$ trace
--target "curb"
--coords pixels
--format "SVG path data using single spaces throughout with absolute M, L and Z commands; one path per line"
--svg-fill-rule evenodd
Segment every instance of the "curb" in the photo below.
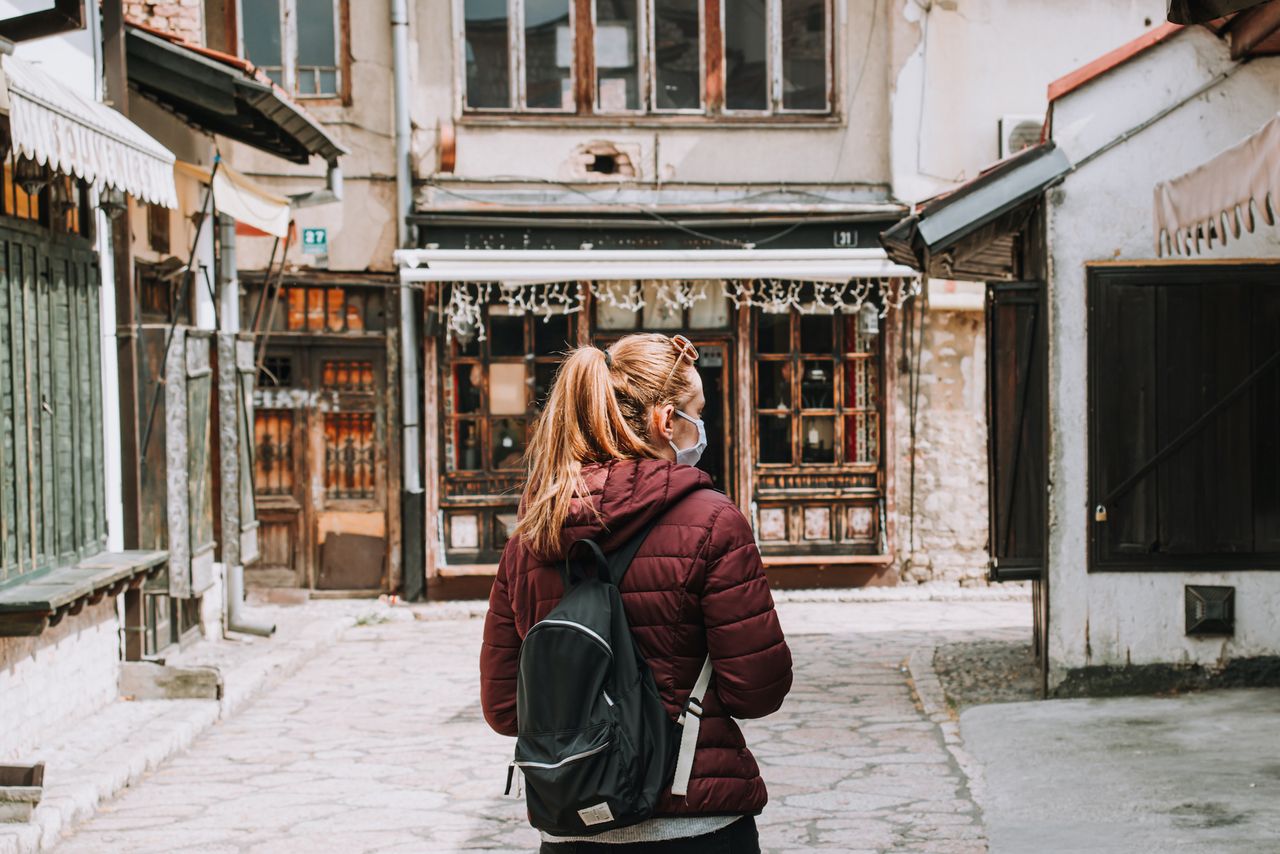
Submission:
M 0 825 L 0 854 L 30 854 L 51 849 L 81 824 L 93 817 L 102 806 L 180 753 L 185 752 L 198 737 L 245 706 L 248 702 L 297 672 L 366 616 L 345 614 L 322 618 L 300 627 L 296 636 L 283 640 L 258 655 L 249 655 L 224 669 L 224 692 L 220 700 L 184 700 L 116 701 L 82 721 L 74 729 L 80 730 L 86 722 L 93 721 L 94 743 L 110 742 L 110 746 L 79 766 L 63 761 L 59 769 L 57 755 L 70 757 L 83 752 L 72 736 L 67 744 L 53 750 L 52 772 L 46 775 L 45 795 L 27 824 Z M 228 652 L 231 641 L 217 642 L 209 652 Z
M 914 649 L 906 660 L 904 666 L 908 673 L 913 691 L 925 716 L 939 728 L 946 748 L 957 766 L 967 779 L 970 796 L 980 809 L 985 800 L 985 786 L 982 768 L 964 748 L 958 715 L 948 702 L 940 680 L 932 664 L 938 647 L 931 645 Z

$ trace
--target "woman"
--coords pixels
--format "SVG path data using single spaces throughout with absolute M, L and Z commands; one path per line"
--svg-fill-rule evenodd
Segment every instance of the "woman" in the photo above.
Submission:
M 708 441 L 700 418 L 705 403 L 695 347 L 682 336 L 643 334 L 624 337 L 606 350 L 582 347 L 567 355 L 527 449 L 528 473 L 520 519 L 502 557 L 490 598 L 481 657 L 482 703 L 487 722 L 501 735 L 516 736 L 516 677 L 519 649 L 526 632 L 553 608 L 564 593 L 558 566 L 569 544 L 584 538 L 596 539 L 607 553 L 618 548 L 656 519 L 621 583 L 621 597 L 633 635 L 652 672 L 666 709 L 673 719 L 681 712 L 708 653 L 715 673 L 703 702 L 704 712 L 687 796 L 675 797 L 665 791 L 651 820 L 580 840 L 543 836 L 543 854 L 628 851 L 751 854 L 760 851 L 754 818 L 767 803 L 765 784 L 733 718 L 760 718 L 778 709 L 792 684 L 791 657 L 780 628 L 751 527 L 737 507 L 695 466 Z

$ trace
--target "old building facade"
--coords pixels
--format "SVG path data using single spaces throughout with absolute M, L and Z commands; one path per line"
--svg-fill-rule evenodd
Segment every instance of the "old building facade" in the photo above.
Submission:
M 254 305 L 285 249 L 280 305 L 258 375 L 255 451 L 262 561 L 248 570 L 251 584 L 465 596 L 484 590 L 513 518 L 523 439 L 564 346 L 604 342 L 630 329 L 687 330 L 708 353 L 699 366 L 716 394 L 711 413 L 720 446 L 705 465 L 752 519 L 778 583 L 981 582 L 987 573 L 984 353 L 980 289 L 949 281 L 922 282 L 886 261 L 874 238 L 917 199 L 947 189 L 1006 153 L 1044 113 L 1043 85 L 1077 61 L 1149 26 L 1155 3 L 1094 4 L 1109 29 L 1054 18 L 1059 37 L 1028 75 L 997 74 L 989 60 L 1008 15 L 1030 29 L 1058 12 L 1003 3 L 923 4 L 910 0 L 761 0 L 749 3 L 467 2 L 239 2 L 208 0 L 200 4 L 131 4 L 148 25 L 203 33 L 205 47 L 248 59 L 308 109 L 348 151 L 337 179 L 342 201 L 294 210 L 300 239 L 285 247 L 247 237 L 237 247 L 246 305 Z M 322 191 L 335 180 L 320 162 L 292 165 L 228 143 L 240 170 L 282 196 Z M 402 110 L 397 109 L 396 29 L 404 35 Z M 418 250 L 396 264 L 396 248 Z

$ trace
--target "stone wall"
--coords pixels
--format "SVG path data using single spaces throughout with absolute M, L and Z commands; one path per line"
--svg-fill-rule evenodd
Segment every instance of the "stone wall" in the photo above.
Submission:
M 895 462 L 896 554 L 901 582 L 952 581 L 968 586 L 985 584 L 988 557 L 987 440 L 985 409 L 985 338 L 983 316 L 979 311 L 943 311 L 926 309 L 919 363 L 919 382 L 914 449 L 915 465 L 914 537 L 911 478 L 912 449 L 909 374 L 900 360 L 893 411 L 896 452 Z M 903 360 L 902 337 L 889 359 Z
M 127 17 L 146 25 L 175 35 L 191 42 L 200 44 L 204 42 L 202 7 L 201 0 L 168 0 L 168 2 L 124 2 L 124 12 Z
M 32 758 L 30 752 L 49 736 L 70 723 L 96 711 L 117 698 L 119 674 L 119 637 L 115 598 L 108 598 L 95 605 L 86 607 L 80 614 L 67 617 L 58 625 L 33 638 L 0 638 L 0 761 Z

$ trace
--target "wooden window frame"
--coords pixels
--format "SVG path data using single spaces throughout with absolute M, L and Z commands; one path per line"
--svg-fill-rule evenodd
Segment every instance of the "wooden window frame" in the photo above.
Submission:
M 279 0 L 281 11 L 282 88 L 292 96 L 313 106 L 352 106 L 351 70 L 352 60 L 351 49 L 350 0 L 333 0 L 335 19 L 335 48 L 338 78 L 337 93 L 311 94 L 300 93 L 297 88 L 297 53 L 296 0 Z M 247 58 L 244 46 L 241 7 L 244 0 L 233 0 L 227 6 L 228 32 L 234 34 L 236 55 Z
M 456 339 L 439 338 L 438 380 L 440 384 L 439 415 L 438 471 L 442 492 L 438 531 L 440 556 L 450 555 L 449 562 L 477 563 L 496 562 L 501 550 L 496 532 L 501 514 L 515 514 L 518 495 L 510 490 L 524 481 L 524 468 L 494 468 L 492 458 L 493 422 L 507 418 L 523 419 L 527 426 L 526 441 L 540 409 L 535 388 L 538 366 L 560 364 L 562 357 L 555 352 L 545 355 L 536 354 L 536 327 L 543 322 L 541 315 L 528 312 L 519 318 L 523 321 L 524 349 L 523 354 L 493 357 L 490 352 L 491 335 L 477 344 L 474 354 L 466 354 Z M 491 415 L 488 388 L 488 367 L 493 364 L 520 364 L 526 366 L 526 408 L 524 416 Z M 458 414 L 450 388 L 455 371 L 459 366 L 479 366 L 483 377 L 478 408 L 473 412 Z M 479 468 L 459 469 L 449 457 L 450 453 L 458 454 L 458 422 L 474 423 L 479 447 Z M 473 549 L 455 549 L 452 545 L 453 518 L 459 515 L 476 516 L 477 546 Z M 567 320 L 566 343 L 572 347 L 579 341 L 580 327 L 585 321 L 580 311 L 564 314 Z M 484 308 L 486 324 L 494 304 Z
M 884 334 L 877 336 L 874 353 L 848 352 L 844 342 L 846 326 L 841 320 L 858 317 L 841 313 L 808 315 L 795 311 L 788 312 L 788 353 L 760 353 L 758 347 L 758 323 L 763 310 L 756 308 L 751 310 L 750 347 L 754 364 L 750 405 L 754 420 L 751 464 L 757 471 L 794 472 L 838 471 L 881 474 L 884 467 Z M 844 460 L 846 420 L 861 414 L 875 414 L 877 458 L 874 463 Z M 791 463 L 762 462 L 758 418 L 772 414 L 785 414 L 789 419 Z M 832 407 L 804 407 L 801 394 L 803 367 L 806 361 L 830 361 L 834 367 Z M 802 420 L 807 415 L 813 417 L 833 417 L 835 424 L 833 435 L 833 462 L 803 462 Z M 786 410 L 758 406 L 760 366 L 765 363 L 790 365 L 788 404 Z M 848 366 L 857 362 L 873 362 L 876 382 L 876 405 L 872 408 L 857 408 L 845 401 L 845 373 Z M 829 316 L 833 325 L 833 353 L 810 353 L 799 348 L 802 317 Z
M 699 0 L 701 106 L 688 109 L 659 109 L 656 105 L 654 0 L 637 0 L 639 90 L 642 102 L 636 110 L 604 111 L 598 108 L 594 49 L 596 28 L 596 0 L 568 0 L 570 23 L 574 33 L 574 54 L 569 81 L 576 100 L 574 110 L 526 107 L 524 47 L 524 0 L 507 0 L 509 105 L 505 107 L 472 107 L 467 104 L 467 85 L 465 0 L 454 0 L 454 42 L 457 46 L 455 71 L 457 115 L 469 122 L 518 119 L 524 121 L 549 120 L 627 122 L 644 121 L 705 123 L 709 121 L 750 123 L 766 120 L 771 123 L 838 121 L 836 9 L 837 0 L 823 0 L 826 18 L 826 61 L 827 105 L 817 110 L 786 109 L 783 104 L 781 11 L 783 0 L 767 0 L 768 107 L 763 110 L 730 110 L 725 105 L 725 0 Z
M 542 322 L 541 316 L 528 312 L 522 315 L 506 315 L 519 318 L 523 321 L 524 349 L 523 354 L 496 356 L 491 354 L 492 335 L 478 343 L 476 355 L 465 354 L 456 339 L 444 345 L 440 382 L 446 386 L 451 383 L 456 368 L 460 366 L 480 366 L 483 378 L 480 393 L 480 403 L 477 411 L 459 414 L 450 394 L 442 397 L 441 413 L 445 435 L 449 440 L 441 445 L 441 469 L 447 479 L 460 480 L 519 476 L 523 468 L 497 468 L 492 459 L 492 423 L 507 419 L 523 419 L 529 432 L 540 410 L 535 389 L 537 366 L 542 365 L 558 365 L 563 359 L 558 355 L 536 355 L 535 325 Z M 495 364 L 518 364 L 526 366 L 526 409 L 523 415 L 494 415 L 490 413 L 488 378 L 489 367 Z M 448 456 L 448 449 L 457 441 L 459 421 L 477 425 L 481 464 L 475 469 L 460 469 Z M 576 339 L 577 313 L 566 314 L 570 343 Z M 488 322 L 495 305 L 489 303 L 484 310 L 485 323 Z
M 1115 522 L 1096 519 L 1095 508 L 1100 504 L 1103 492 L 1117 485 L 1102 483 L 1102 437 L 1100 389 L 1096 378 L 1106 378 L 1115 368 L 1105 363 L 1102 352 L 1103 289 L 1116 283 L 1156 288 L 1202 283 L 1207 279 L 1241 278 L 1256 287 L 1274 286 L 1280 265 L 1192 263 L 1187 264 L 1138 266 L 1104 265 L 1089 267 L 1087 275 L 1088 336 L 1086 341 L 1088 373 L 1087 387 L 1088 403 L 1088 477 L 1090 502 L 1088 506 L 1088 572 L 1180 572 L 1244 570 L 1280 571 L 1280 552 L 1210 552 L 1180 554 L 1156 551 L 1146 554 L 1109 554 L 1103 541 L 1100 526 Z M 1157 492 L 1154 500 L 1158 508 L 1160 496 Z M 1162 368 L 1156 363 L 1154 377 Z

